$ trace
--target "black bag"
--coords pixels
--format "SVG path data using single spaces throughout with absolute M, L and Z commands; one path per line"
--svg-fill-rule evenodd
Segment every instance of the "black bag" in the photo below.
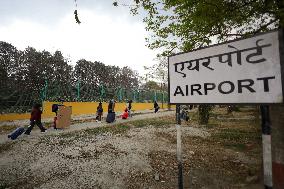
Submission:
M 111 123 L 115 121 L 115 112 L 111 112 L 107 114 L 106 121 L 107 123 Z
M 57 112 L 58 110 L 58 104 L 53 104 L 52 107 L 52 112 Z
M 8 135 L 8 138 L 12 138 L 10 139 L 14 140 L 24 132 L 26 130 L 22 127 L 18 127 L 20 128 L 15 129 L 13 132 Z

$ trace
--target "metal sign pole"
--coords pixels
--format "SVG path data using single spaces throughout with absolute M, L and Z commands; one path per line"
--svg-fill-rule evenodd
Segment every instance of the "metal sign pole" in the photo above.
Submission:
M 183 171 L 182 160 L 181 139 L 181 122 L 180 109 L 180 105 L 176 105 L 176 119 L 177 139 L 177 153 L 178 169 L 178 185 L 179 189 L 183 189 Z
M 271 123 L 269 113 L 269 106 L 267 105 L 261 105 L 260 107 L 261 111 L 262 123 L 262 136 L 263 156 L 263 167 L 264 181 L 264 185 L 265 189 L 272 189 L 273 184 L 272 179 L 272 163 L 271 144 Z

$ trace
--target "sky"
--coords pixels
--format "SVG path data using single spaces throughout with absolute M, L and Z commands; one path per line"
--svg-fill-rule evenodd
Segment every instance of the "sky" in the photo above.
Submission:
M 129 11 L 129 8 L 121 6 L 115 8 L 112 4 L 113 0 L 77 0 L 79 18 L 82 23 L 79 25 L 75 22 L 74 15 L 75 5 L 74 0 L 0 0 L 0 41 L 4 41 L 10 43 L 22 51 L 29 46 L 36 48 L 38 50 L 46 50 L 53 53 L 57 50 L 61 51 L 65 57 L 70 59 L 72 65 L 75 65 L 76 61 L 83 58 L 90 61 L 99 61 L 109 65 L 124 66 L 128 66 L 137 71 L 142 75 L 144 73 L 143 66 L 149 66 L 155 63 L 156 52 L 147 48 L 145 38 L 149 35 L 145 29 L 142 20 L 142 16 L 132 16 Z M 131 0 L 121 0 L 120 3 L 130 4 Z

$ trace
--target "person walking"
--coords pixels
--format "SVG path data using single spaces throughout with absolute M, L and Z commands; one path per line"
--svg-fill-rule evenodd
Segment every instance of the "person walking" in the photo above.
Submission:
M 115 108 L 115 102 L 114 100 L 110 100 L 108 107 L 108 112 L 106 120 L 107 123 L 111 123 L 115 121 L 115 110 L 114 112 Z
M 114 111 L 115 107 L 115 101 L 113 99 L 109 101 L 108 108 L 108 113 L 116 112 Z
M 155 114 L 156 113 L 157 113 L 160 107 L 159 106 L 156 100 L 154 103 Z
M 131 117 L 132 117 L 131 111 L 132 107 L 132 102 L 134 101 L 130 100 L 128 102 L 128 107 L 127 105 L 128 111 L 128 116 Z
M 37 125 L 41 131 L 41 132 L 45 132 L 46 130 L 46 128 L 44 128 L 41 122 L 41 116 L 42 112 L 40 108 L 42 106 L 39 104 L 35 104 L 32 109 L 30 120 L 30 125 L 26 131 L 25 132 L 26 135 L 30 135 L 31 132 L 35 124 L 36 125 Z
M 103 113 L 103 109 L 102 104 L 100 101 L 99 104 L 97 107 L 97 112 L 96 121 L 102 122 L 101 121 L 101 120 Z

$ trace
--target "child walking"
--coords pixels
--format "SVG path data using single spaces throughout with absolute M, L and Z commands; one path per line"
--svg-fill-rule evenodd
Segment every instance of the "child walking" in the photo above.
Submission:
M 97 108 L 97 113 L 96 120 L 100 122 L 101 122 L 101 120 L 103 113 L 103 109 L 102 104 L 100 101 L 99 104 Z

